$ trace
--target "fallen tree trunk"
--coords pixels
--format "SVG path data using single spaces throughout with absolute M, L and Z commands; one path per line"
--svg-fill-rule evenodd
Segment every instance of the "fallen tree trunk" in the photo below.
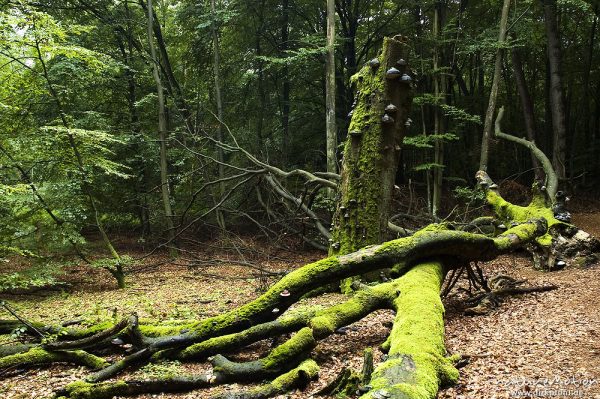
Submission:
M 376 367 L 372 381 L 373 390 L 364 396 L 377 398 L 376 391 L 401 392 L 408 397 L 434 397 L 440 385 L 455 380 L 457 375 L 446 355 L 443 343 L 443 309 L 439 294 L 444 275 L 442 259 L 486 260 L 519 247 L 547 233 L 547 224 L 543 218 L 516 225 L 497 237 L 492 237 L 455 230 L 450 225 L 431 225 L 412 236 L 365 248 L 347 255 L 333 256 L 305 266 L 288 274 L 264 294 L 252 302 L 219 316 L 175 326 L 143 324 L 123 321 L 100 329 L 86 329 L 87 338 L 79 335 L 79 339 L 45 344 L 46 350 L 36 346 L 25 352 L 2 357 L 0 365 L 13 366 L 35 365 L 41 351 L 54 354 L 50 348 L 70 348 L 59 352 L 68 355 L 54 360 L 79 362 L 81 358 L 101 359 L 90 353 L 106 344 L 106 339 L 116 337 L 133 345 L 136 352 L 90 376 L 89 382 L 79 382 L 66 387 L 62 393 L 72 398 L 94 398 L 150 392 L 194 389 L 225 383 L 276 378 L 301 365 L 319 341 L 334 333 L 338 329 L 359 320 L 375 310 L 384 308 L 393 309 L 397 314 L 388 342 L 389 359 Z M 127 367 L 156 361 L 162 358 L 197 359 L 222 350 L 234 350 L 266 337 L 297 330 L 290 339 L 274 349 L 264 358 L 244 363 L 233 362 L 220 355 L 211 358 L 213 372 L 205 376 L 143 381 L 100 382 L 119 373 Z M 363 287 L 345 302 L 322 310 L 308 309 L 285 312 L 288 307 L 315 288 L 350 277 L 382 269 L 392 269 L 396 279 L 369 287 Z M 98 368 L 99 362 L 90 362 L 88 366 Z M 427 261 L 433 257 L 440 257 L 441 261 Z M 86 352 L 75 347 L 86 348 Z
M 444 279 L 443 264 L 437 260 L 416 265 L 401 278 L 398 285 L 398 294 L 392 303 L 396 314 L 392 330 L 385 344 L 389 349 L 388 358 L 375 369 L 371 382 L 372 390 L 361 397 L 366 399 L 391 398 L 435 398 L 440 386 L 457 382 L 458 372 L 451 359 L 447 358 L 444 343 L 444 309 L 440 297 L 441 286 Z

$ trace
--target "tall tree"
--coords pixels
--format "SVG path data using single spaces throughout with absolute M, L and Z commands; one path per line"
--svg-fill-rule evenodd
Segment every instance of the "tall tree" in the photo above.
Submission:
M 559 179 L 563 181 L 566 177 L 566 167 L 565 163 L 567 130 L 564 92 L 562 82 L 561 59 L 561 50 L 560 37 L 558 28 L 556 0 L 542 0 L 544 15 L 544 22 L 547 39 L 547 52 L 550 84 L 549 91 L 550 108 L 552 117 L 552 139 L 553 137 L 552 163 Z
M 441 65 L 441 39 L 442 17 L 445 6 L 444 1 L 436 1 L 434 9 L 433 30 L 433 35 L 436 41 L 434 45 L 433 67 L 434 73 L 433 77 L 434 93 L 436 104 L 434 114 L 434 133 L 436 137 L 434 144 L 434 162 L 435 166 L 433 170 L 433 193 L 431 203 L 431 212 L 434 217 L 438 216 L 441 204 L 442 196 L 442 184 L 444 157 L 444 143 L 439 137 L 444 133 L 443 128 L 443 115 L 441 111 L 441 106 L 445 103 L 446 90 L 444 73 L 440 71 Z
M 411 109 L 412 95 L 410 70 L 407 64 L 408 54 L 407 46 L 401 37 L 386 38 L 382 53 L 361 70 L 354 78 L 357 85 L 357 100 L 344 149 L 340 185 L 341 197 L 333 220 L 334 228 L 330 254 L 348 253 L 365 246 L 382 242 L 386 237 L 391 207 L 391 202 L 402 142 L 407 128 L 406 123 Z M 345 285 L 344 290 L 350 289 Z
M 285 63 L 282 69 L 281 114 L 281 126 L 282 130 L 281 147 L 283 165 L 287 164 L 289 160 L 290 134 L 289 136 L 290 122 L 290 96 L 291 92 L 290 73 L 290 69 L 287 63 Z M 286 57 L 290 45 L 289 41 L 290 29 L 290 9 L 289 0 L 283 0 L 281 10 L 281 36 L 280 49 L 282 57 Z
M 523 116 L 525 123 L 525 129 L 528 141 L 535 143 L 537 139 L 535 118 L 534 109 L 534 104 L 529 89 L 528 89 L 520 53 L 518 47 L 513 47 L 511 50 L 511 55 L 513 70 L 521 104 Z M 531 159 L 535 175 L 538 180 L 542 180 L 544 178 L 544 174 L 540 164 L 536 157 L 531 153 Z
M 335 0 L 327 0 L 327 33 L 326 76 L 326 143 L 327 165 L 327 171 L 331 173 L 337 173 L 337 161 L 336 157 L 337 139 L 336 114 L 336 78 L 335 73 L 336 69 L 335 60 Z
M 163 206 L 167 228 L 167 234 L 171 245 L 169 246 L 171 255 L 175 257 L 176 251 L 173 242 L 176 236 L 174 225 L 169 182 L 168 177 L 167 138 L 168 133 L 167 130 L 166 108 L 164 94 L 164 89 L 159 70 L 159 61 L 155 50 L 153 29 L 154 29 L 154 11 L 152 0 L 147 0 L 147 26 L 148 42 L 151 58 L 153 75 L 156 86 L 158 105 L 158 126 L 160 153 L 160 183 Z
M 485 116 L 483 133 L 481 145 L 481 150 L 479 170 L 486 171 L 488 167 L 489 147 L 490 138 L 492 134 L 494 114 L 495 113 L 499 82 L 501 78 L 502 58 L 503 51 L 502 47 L 506 39 L 508 17 L 511 0 L 504 0 L 501 15 L 498 39 L 498 47 L 496 54 L 493 79 L 489 97 L 488 106 Z
M 213 65 L 215 89 L 215 100 L 217 108 L 217 132 L 216 137 L 219 142 L 223 142 L 223 105 L 221 87 L 220 68 L 221 70 L 219 35 L 215 0 L 210 0 L 210 4 L 212 20 L 211 32 L 212 32 L 214 60 Z M 225 175 L 224 168 L 224 155 L 222 147 L 217 147 L 218 173 L 218 177 L 220 181 L 219 186 L 218 184 L 220 197 L 225 194 L 225 186 L 224 179 Z M 218 225 L 223 229 L 226 227 L 224 217 L 219 208 L 216 212 Z

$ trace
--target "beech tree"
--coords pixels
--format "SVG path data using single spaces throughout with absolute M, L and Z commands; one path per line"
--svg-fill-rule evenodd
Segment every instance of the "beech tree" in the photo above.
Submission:
M 83 380 L 71 383 L 56 393 L 61 397 L 94 399 L 154 392 L 186 391 L 237 382 L 262 382 L 257 387 L 223 395 L 236 398 L 266 398 L 303 386 L 318 375 L 319 366 L 311 357 L 311 352 L 321 340 L 378 309 L 391 309 L 395 311 L 391 333 L 380 347 L 388 356 L 357 384 L 358 378 L 347 378 L 344 390 L 360 392 L 361 398 L 435 398 L 441 386 L 456 382 L 459 374 L 455 366 L 461 354 L 448 355 L 444 346 L 444 309 L 440 295 L 443 282 L 458 268 L 470 268 L 469 262 L 490 260 L 503 253 L 525 247 L 540 261 L 550 267 L 559 262 L 590 262 L 598 249 L 598 242 L 568 222 L 568 217 L 562 213 L 556 175 L 551 168 L 546 169 L 546 184 L 533 186 L 533 199 L 528 206 L 513 205 L 498 194 L 498 187 L 483 170 L 475 177 L 494 215 L 461 228 L 448 223 L 433 224 L 411 234 L 389 223 L 389 210 L 402 138 L 406 131 L 415 76 L 409 66 L 407 39 L 399 35 L 384 40 L 382 51 L 364 66 L 353 78 L 357 91 L 357 99 L 344 149 L 341 176 L 326 173 L 319 176 L 301 170 L 285 172 L 247 156 L 263 167 L 266 178 L 287 176 L 293 173 L 323 186 L 339 189 L 328 257 L 291 271 L 256 299 L 217 316 L 175 324 L 154 323 L 141 320 L 134 314 L 118 322 L 101 323 L 82 330 L 40 324 L 24 320 L 0 321 L 0 331 L 5 332 L 20 326 L 39 339 L 42 331 L 52 334 L 56 339 L 0 347 L 0 368 L 67 362 L 85 366 L 94 371 Z M 207 374 L 167 376 L 150 380 L 128 380 L 108 381 L 128 369 L 162 359 L 189 361 L 209 360 L 213 367 Z M 262 358 L 246 362 L 234 362 L 223 355 L 263 339 L 289 334 L 293 334 Z M 303 297 L 318 295 L 330 286 L 341 287 L 350 295 L 341 303 L 325 308 L 289 308 Z M 551 163 L 533 143 L 502 132 L 500 124 L 503 113 L 502 109 L 496 122 L 496 137 L 514 141 L 528 147 L 545 168 Z M 112 363 L 99 355 L 112 341 L 131 345 L 131 350 Z M 481 223 L 489 223 L 498 227 L 498 234 L 486 235 L 469 231 Z M 391 276 L 387 282 L 372 277 L 382 271 Z M 389 240 L 390 230 L 407 236 Z M 212 140 L 224 149 L 231 149 L 231 145 Z

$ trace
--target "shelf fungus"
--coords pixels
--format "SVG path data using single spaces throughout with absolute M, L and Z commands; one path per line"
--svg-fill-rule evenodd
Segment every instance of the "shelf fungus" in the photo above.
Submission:
M 369 61 L 369 66 L 374 70 L 378 69 L 380 65 L 380 62 L 378 58 L 374 58 Z
M 390 116 L 391 115 L 386 114 L 382 116 L 382 123 L 385 124 L 392 124 L 396 121 L 393 120 L 395 119 Z
M 397 68 L 393 67 L 389 69 L 388 69 L 386 73 L 386 78 L 390 80 L 394 80 L 400 78 L 401 74 L 402 75 L 400 71 Z
M 393 115 L 397 113 L 398 109 L 394 104 L 390 104 L 385 107 L 385 113 L 391 115 Z

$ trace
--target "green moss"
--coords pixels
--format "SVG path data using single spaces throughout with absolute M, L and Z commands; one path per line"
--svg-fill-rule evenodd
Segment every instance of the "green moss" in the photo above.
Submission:
M 108 329 L 114 326 L 115 322 L 112 320 L 106 320 L 92 324 L 88 327 L 83 329 L 63 329 L 59 332 L 59 336 L 63 339 L 70 339 L 74 340 L 83 338 L 88 337 Z
M 390 282 L 357 291 L 353 297 L 342 303 L 323 310 L 318 312 L 316 317 L 312 318 L 309 324 L 318 339 L 331 335 L 337 329 L 362 318 L 373 311 L 387 306 L 387 305 L 395 295 L 396 289 L 394 283 Z
M 289 372 L 285 373 L 273 380 L 271 384 L 278 392 L 282 393 L 287 391 L 301 380 L 306 378 L 311 379 L 317 376 L 320 369 L 316 362 L 312 358 L 304 361 L 297 367 Z
M 370 399 L 377 390 L 387 390 L 395 397 L 417 399 L 434 399 L 441 385 L 457 379 L 458 373 L 450 360 L 445 357 L 443 316 L 444 310 L 439 294 L 443 277 L 442 264 L 435 262 L 417 264 L 396 282 L 400 295 L 393 301 L 397 313 L 389 339 L 389 358 L 378 366 L 374 372 L 371 382 L 373 389 L 363 397 Z
M 80 365 L 84 365 L 93 369 L 100 369 L 108 365 L 106 360 L 86 352 L 78 350 L 70 351 L 48 351 L 40 347 L 35 347 L 25 352 L 0 358 L 0 368 L 4 368 L 16 366 L 25 366 L 47 364 L 54 362 L 61 362 L 61 361 L 74 363 Z
M 324 337 L 330 335 L 335 331 L 336 327 L 334 320 L 330 317 L 324 316 L 314 317 L 310 322 L 310 326 L 314 332 L 315 336 L 320 337 Z
M 263 369 L 267 371 L 278 370 L 288 364 L 299 356 L 308 352 L 316 346 L 316 342 L 311 328 L 305 327 L 299 331 L 291 338 L 271 351 L 267 357 L 262 360 Z
M 389 165 L 391 157 L 385 155 L 396 152 L 395 143 L 402 142 L 402 137 L 395 137 L 400 134 L 395 128 L 389 131 L 394 137 L 386 137 L 386 131 L 382 127 L 382 119 L 385 107 L 390 100 L 387 91 L 386 64 L 392 57 L 389 52 L 403 48 L 401 44 L 391 42 L 395 39 L 385 38 L 382 51 L 377 57 L 382 64 L 378 69 L 366 65 L 350 79 L 356 90 L 355 98 L 356 102 L 348 130 L 358 132 L 355 136 L 349 133 L 344 148 L 343 168 L 340 185 L 341 199 L 333 221 L 335 227 L 332 238 L 336 246 L 331 246 L 330 255 L 351 253 L 368 245 L 381 243 L 387 231 L 387 214 L 389 206 L 387 201 L 390 194 L 389 179 L 384 179 L 388 170 L 395 170 L 396 165 Z M 399 106 L 398 115 L 405 115 L 407 104 L 395 104 Z M 344 288 L 348 291 L 347 281 Z
M 43 349 L 38 347 L 35 347 L 23 353 L 20 353 L 0 358 L 0 368 L 6 368 L 14 366 L 21 364 L 26 365 L 41 364 L 48 363 L 54 361 L 50 353 Z
M 209 338 L 219 333 L 246 328 L 250 325 L 255 324 L 255 320 L 263 319 L 271 316 L 273 308 L 280 305 L 282 301 L 281 293 L 286 290 L 292 294 L 286 300 L 287 304 L 291 304 L 306 292 L 307 287 L 316 287 L 322 284 L 324 278 L 335 273 L 339 268 L 340 263 L 337 257 L 328 257 L 295 270 L 288 274 L 273 286 L 265 293 L 256 299 L 235 309 L 217 316 L 205 319 L 191 327 L 190 334 L 194 334 L 198 341 Z
M 73 350 L 75 351 L 64 352 L 66 353 L 65 359 L 71 359 L 73 362 L 84 365 L 94 370 L 98 370 L 108 366 L 109 364 L 106 360 L 102 358 L 81 350 Z
M 492 207 L 495 213 L 505 224 L 509 225 L 514 222 L 517 223 L 524 223 L 531 220 L 539 219 L 543 219 L 547 221 L 547 231 L 549 232 L 554 228 L 561 225 L 568 226 L 565 223 L 555 219 L 552 209 L 547 204 L 545 200 L 539 196 L 535 196 L 530 204 L 525 207 L 514 205 L 504 199 L 496 192 L 492 190 L 488 190 L 486 196 L 487 201 Z M 552 238 L 551 234 L 547 233 L 536 239 L 537 244 L 543 247 L 548 247 L 552 245 Z
M 275 321 L 258 325 L 238 333 L 230 334 L 212 338 L 190 346 L 181 351 L 177 357 L 181 359 L 190 359 L 208 356 L 220 353 L 224 350 L 235 347 L 244 346 L 264 338 L 274 333 L 278 334 L 292 331 L 306 325 L 315 314 L 320 307 L 312 306 L 314 307 L 302 307 L 288 312 Z
M 69 399 L 100 399 L 111 398 L 127 391 L 127 384 L 123 381 L 95 384 L 89 383 L 82 381 L 76 381 L 66 386 L 65 388 L 69 395 Z
M 182 330 L 192 330 L 198 327 L 202 323 L 198 322 L 191 322 L 191 323 L 179 325 L 159 325 L 161 324 L 153 325 L 139 325 L 140 331 L 144 336 L 151 337 L 158 337 L 172 335 L 176 335 L 180 334 Z

